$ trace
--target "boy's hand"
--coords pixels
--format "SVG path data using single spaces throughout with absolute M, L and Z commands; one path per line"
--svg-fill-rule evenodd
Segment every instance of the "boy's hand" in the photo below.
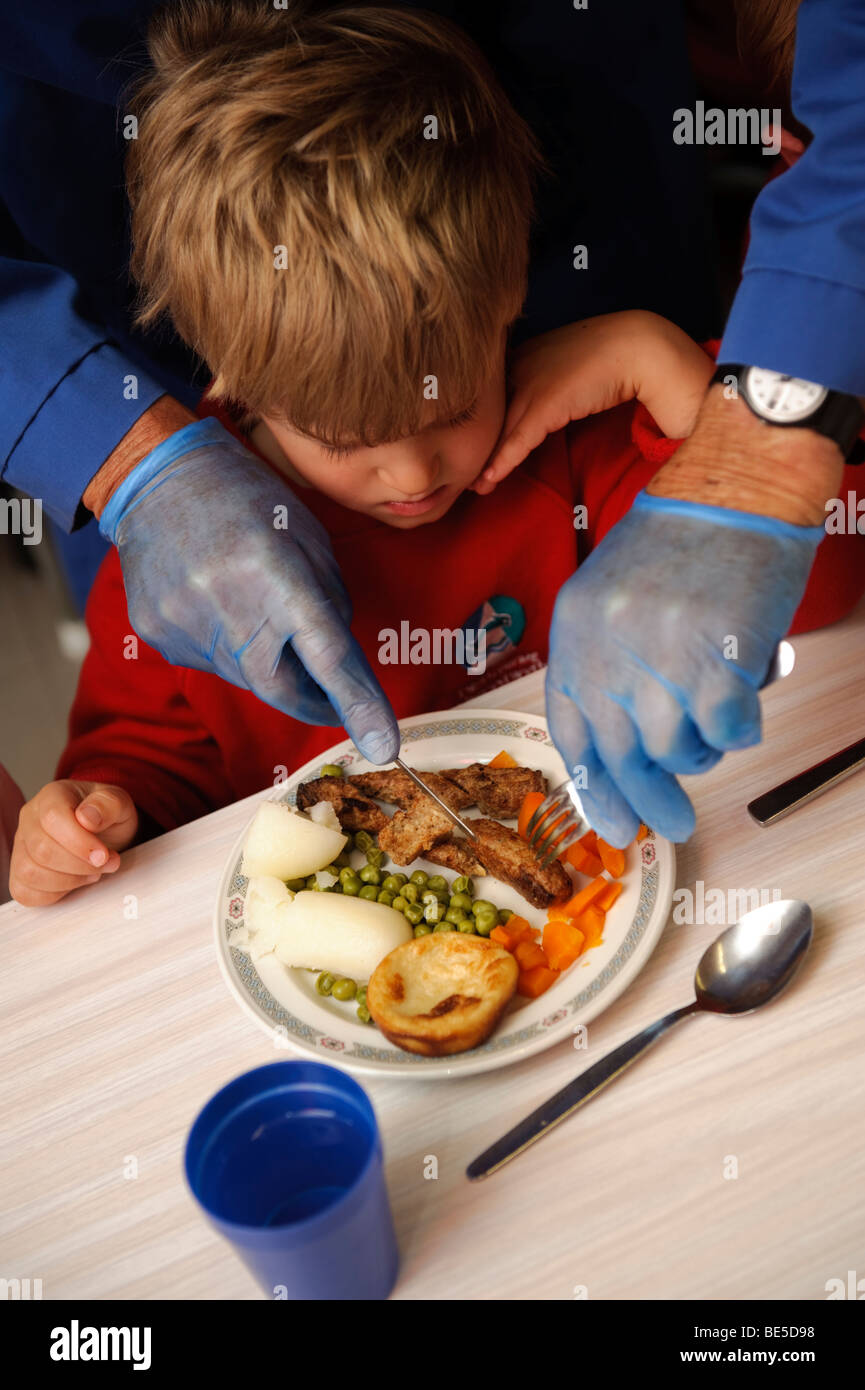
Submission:
M 637 398 L 645 405 L 667 437 L 683 438 L 691 433 L 715 366 L 705 352 L 678 327 L 649 311 L 625 311 L 577 322 L 525 342 L 516 352 L 510 367 L 511 398 L 501 434 L 489 461 L 471 489 L 482 495 L 489 492 L 552 433 L 566 427 L 569 423 Z
M 50 782 L 22 807 L 10 862 L 10 892 L 16 901 L 27 907 L 54 904 L 75 888 L 98 881 L 102 874 L 115 872 L 120 864 L 119 852 L 130 844 L 138 829 L 138 814 L 132 799 L 124 789 L 105 783 L 71 780 Z

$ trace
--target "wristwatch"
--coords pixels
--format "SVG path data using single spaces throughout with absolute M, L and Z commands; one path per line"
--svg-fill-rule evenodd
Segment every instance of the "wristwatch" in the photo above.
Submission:
M 858 438 L 865 421 L 865 413 L 857 397 L 825 387 L 813 382 L 751 365 L 726 363 L 718 366 L 711 382 L 729 384 L 730 377 L 735 378 L 737 392 L 757 417 L 775 426 L 809 428 L 834 440 L 849 463 L 865 462 L 865 445 Z

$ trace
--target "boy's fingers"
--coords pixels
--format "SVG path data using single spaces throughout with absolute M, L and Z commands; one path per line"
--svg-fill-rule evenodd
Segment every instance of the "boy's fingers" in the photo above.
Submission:
M 116 786 L 102 786 L 89 793 L 80 803 L 75 811 L 76 818 L 86 829 L 96 832 L 101 832 L 121 822 L 132 819 L 135 814 L 135 808 L 132 799 L 124 789 Z
M 37 823 L 29 826 L 24 830 L 21 837 L 22 848 L 33 863 L 41 868 L 63 874 L 78 875 L 109 871 L 119 864 L 119 855 L 106 850 L 104 846 L 100 847 L 106 856 L 102 864 L 96 865 L 86 858 L 73 854 L 60 844 Z
M 483 471 L 472 486 L 475 491 L 481 494 L 489 492 L 530 454 L 545 437 L 548 432 L 544 429 L 539 412 L 527 409 L 512 421 L 506 419 L 501 438 Z
M 14 899 L 24 906 L 37 906 L 50 905 L 78 887 L 98 881 L 100 874 L 69 874 L 46 868 L 37 864 L 25 854 L 13 854 L 9 879 L 10 891 Z
M 66 781 L 51 783 L 35 807 L 37 824 L 48 838 L 64 848 L 82 864 L 87 865 L 90 871 L 94 868 L 104 869 L 115 867 L 119 864 L 119 856 L 105 847 L 96 835 L 91 833 L 77 822 L 74 812 L 85 795 L 89 794 L 93 784 Z

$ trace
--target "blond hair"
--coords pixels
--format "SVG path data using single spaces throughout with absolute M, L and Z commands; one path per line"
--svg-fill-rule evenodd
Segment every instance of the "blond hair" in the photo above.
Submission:
M 758 60 L 765 64 L 771 82 L 782 84 L 785 90 L 789 91 L 793 69 L 799 0 L 736 0 L 737 40 L 740 53 L 746 60 Z
M 353 6 L 318 14 L 274 9 L 263 0 L 183 0 L 156 14 L 147 37 L 154 68 L 137 83 L 129 107 L 140 123 L 126 159 L 134 244 L 130 269 L 139 285 L 138 322 L 147 327 L 165 315 L 214 373 L 212 392 L 252 416 L 272 414 L 329 443 L 379 443 L 417 432 L 425 416 L 424 380 L 437 378 L 438 414 L 458 413 L 470 405 L 496 360 L 505 328 L 519 313 L 525 293 L 533 173 L 540 161 L 531 132 L 511 107 L 476 46 L 453 24 L 423 12 Z

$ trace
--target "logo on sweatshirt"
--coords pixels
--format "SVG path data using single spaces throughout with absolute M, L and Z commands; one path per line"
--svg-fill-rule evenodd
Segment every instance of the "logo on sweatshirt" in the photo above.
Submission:
M 486 663 L 488 668 L 495 666 L 507 657 L 520 642 L 526 627 L 525 611 L 520 603 L 511 596 L 499 594 L 487 598 L 463 623 L 463 632 L 484 632 L 486 639 Z

